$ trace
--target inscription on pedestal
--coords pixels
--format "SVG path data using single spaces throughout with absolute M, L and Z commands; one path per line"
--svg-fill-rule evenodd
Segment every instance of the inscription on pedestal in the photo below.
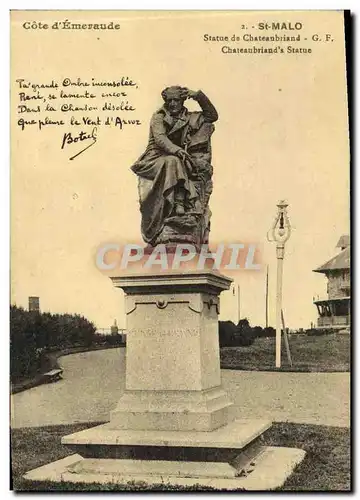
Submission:
M 179 337 L 183 336 L 186 337 L 191 336 L 195 336 L 199 333 L 196 329 L 190 328 L 180 328 L 161 330 L 157 328 L 136 328 L 131 331 L 131 335 L 139 335 L 147 337 L 168 336 L 173 335 Z

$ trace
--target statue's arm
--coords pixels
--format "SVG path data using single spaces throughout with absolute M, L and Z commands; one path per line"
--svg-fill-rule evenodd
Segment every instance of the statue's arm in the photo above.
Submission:
M 203 118 L 204 116 L 205 121 L 212 123 L 218 120 L 218 114 L 214 106 L 206 95 L 200 90 L 193 94 L 193 99 L 195 99 L 198 103 L 202 110 Z
M 167 153 L 176 155 L 181 148 L 173 143 L 167 136 L 165 127 L 163 121 L 163 119 L 160 113 L 155 113 L 151 120 L 150 126 L 153 138 L 157 146 Z

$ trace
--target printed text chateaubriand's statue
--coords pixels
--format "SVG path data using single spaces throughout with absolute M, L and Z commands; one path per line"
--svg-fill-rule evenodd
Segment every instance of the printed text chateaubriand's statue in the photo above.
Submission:
M 165 105 L 152 115 L 148 146 L 143 154 L 131 168 L 139 176 L 139 194 L 142 219 L 141 228 L 144 241 L 152 246 L 162 243 L 191 243 L 198 247 L 204 243 L 208 243 L 211 213 L 208 205 L 212 187 L 211 145 L 210 140 L 218 114 L 211 102 L 202 91 L 194 91 L 178 86 L 165 88 L 161 94 Z M 190 112 L 184 105 L 185 99 L 195 99 L 202 111 Z

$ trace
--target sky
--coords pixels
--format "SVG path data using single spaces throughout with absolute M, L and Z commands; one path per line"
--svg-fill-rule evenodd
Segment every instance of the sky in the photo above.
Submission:
M 150 115 L 162 105 L 161 90 L 168 85 L 177 84 L 205 91 L 218 111 L 219 117 L 212 140 L 214 175 L 214 189 L 210 202 L 212 213 L 210 241 L 214 246 L 221 242 L 253 242 L 261 248 L 262 271 L 243 271 L 235 277 L 235 286 L 240 285 L 240 313 L 254 325 L 265 323 L 265 268 L 269 265 L 269 307 L 270 325 L 275 321 L 276 251 L 266 236 L 274 220 L 277 202 L 285 197 L 289 204 L 288 212 L 293 230 L 286 247 L 284 267 L 283 302 L 286 323 L 290 328 L 309 327 L 317 316 L 312 296 L 325 296 L 325 277 L 311 271 L 336 254 L 335 246 L 340 236 L 349 233 L 349 149 L 343 24 L 341 12 L 287 13 L 284 20 L 303 23 L 302 36 L 332 34 L 334 42 L 312 44 L 313 53 L 283 56 L 223 54 L 219 42 L 203 42 L 204 33 L 224 36 L 241 33 L 240 26 L 282 17 L 273 13 L 242 13 L 122 14 L 107 12 L 104 20 L 99 13 L 37 13 L 36 18 L 49 22 L 80 18 L 82 22 L 118 21 L 121 25 L 119 32 L 59 31 L 24 30 L 22 23 L 35 17 L 32 13 L 14 12 L 12 18 L 11 99 L 11 302 L 27 308 L 28 296 L 39 296 L 42 311 L 80 313 L 94 321 L 98 328 L 109 328 L 116 318 L 119 327 L 126 327 L 123 292 L 113 287 L 111 280 L 96 268 L 94 255 L 101 244 L 123 241 L 141 241 L 136 177 L 129 168 L 146 148 Z M 59 127 L 45 127 L 42 131 L 29 127 L 22 131 L 17 125 L 18 87 L 16 79 L 22 78 L 39 83 L 70 78 L 109 80 L 129 76 L 138 82 L 139 88 L 133 97 L 142 126 L 121 129 L 99 127 L 97 144 L 73 161 L 61 146 L 64 130 Z M 237 298 L 229 291 L 221 294 L 221 319 L 237 319 Z

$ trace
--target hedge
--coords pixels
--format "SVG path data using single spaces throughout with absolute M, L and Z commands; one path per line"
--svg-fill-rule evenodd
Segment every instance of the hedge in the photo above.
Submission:
M 27 311 L 20 307 L 14 306 L 10 306 L 10 362 L 11 380 L 14 381 L 24 378 L 31 377 L 40 371 L 46 369 L 46 353 L 53 350 L 63 349 L 74 346 L 81 346 L 88 347 L 92 345 L 96 339 L 94 324 L 80 315 L 43 313 L 32 311 Z

